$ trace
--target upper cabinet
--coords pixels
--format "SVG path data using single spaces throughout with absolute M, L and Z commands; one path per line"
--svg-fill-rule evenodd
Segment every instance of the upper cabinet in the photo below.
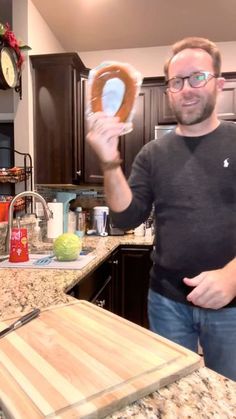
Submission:
M 230 73 L 223 73 L 222 75 L 225 79 L 225 84 L 223 90 L 219 94 L 217 101 L 217 113 L 220 119 L 231 120 L 236 120 L 236 72 L 232 72 Z M 169 105 L 168 98 L 165 92 L 164 79 L 162 79 L 162 84 L 160 78 L 157 78 L 157 83 L 164 85 L 158 87 L 158 124 L 165 124 L 176 123 L 176 120 Z
M 223 77 L 225 77 L 225 82 L 223 90 L 220 92 L 218 97 L 217 104 L 217 112 L 220 119 L 231 120 L 236 120 L 236 73 L 223 73 Z
M 121 157 L 123 160 L 123 169 L 124 173 L 127 178 L 129 177 L 133 161 L 135 157 L 144 145 L 152 139 L 154 138 L 154 127 L 157 123 L 157 87 L 151 84 L 147 85 L 143 84 L 140 90 L 140 92 L 135 104 L 135 111 L 133 121 L 133 130 L 129 133 L 121 137 L 120 142 L 121 153 Z
M 157 123 L 157 87 L 151 83 L 147 85 L 143 84 L 141 88 L 135 104 L 135 112 L 133 120 L 133 130 L 129 133 L 120 137 L 119 148 L 122 160 L 123 160 L 122 167 L 126 177 L 128 177 L 130 173 L 132 164 L 135 157 L 144 144 L 154 138 L 154 127 Z M 81 107 L 83 110 L 83 126 L 82 145 L 84 160 L 84 182 L 90 184 L 99 184 L 103 183 L 103 174 L 97 157 L 92 149 L 86 140 L 86 136 L 88 129 L 85 116 L 87 95 L 87 81 L 86 77 L 81 77 L 81 95 L 83 103 Z
M 86 136 L 88 132 L 88 125 L 87 121 L 86 114 L 88 95 L 88 75 L 84 74 L 81 78 L 81 107 L 82 129 L 82 140 L 81 147 L 83 151 L 83 179 L 86 184 L 103 184 L 103 176 L 99 161 L 95 153 L 91 147 L 86 140 Z
M 39 184 L 57 184 L 76 183 L 80 181 L 82 170 L 82 161 L 80 145 L 81 141 L 80 108 L 80 74 L 85 68 L 77 53 L 64 53 L 62 54 L 49 54 L 45 55 L 31 56 L 31 59 L 34 71 L 33 77 L 34 81 L 34 130 L 35 182 Z
M 63 54 L 55 54 L 31 56 L 34 72 L 34 115 L 35 179 L 36 184 L 69 184 L 74 183 L 103 184 L 103 176 L 98 159 L 86 140 L 88 129 L 86 120 L 88 71 L 84 66 L 77 53 L 65 53 Z M 129 176 L 134 158 L 143 146 L 145 144 L 154 138 L 155 125 L 160 125 L 177 123 L 168 102 L 168 98 L 165 92 L 165 84 L 164 77 L 155 77 L 151 78 L 144 78 L 140 92 L 135 104 L 135 112 L 133 120 L 133 131 L 120 137 L 119 146 L 121 157 L 123 161 L 122 166 L 125 176 Z M 223 73 L 226 80 L 223 91 L 218 95 L 217 110 L 220 119 L 236 120 L 236 73 Z
M 174 115 L 169 104 L 168 97 L 169 96 L 165 93 L 167 88 L 163 85 L 158 87 L 158 124 L 165 124 L 176 123 L 176 120 Z

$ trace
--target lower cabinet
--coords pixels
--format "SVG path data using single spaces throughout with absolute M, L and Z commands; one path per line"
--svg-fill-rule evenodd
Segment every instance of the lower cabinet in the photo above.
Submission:
M 69 292 L 73 297 L 91 302 L 103 308 L 113 312 L 117 312 L 117 292 L 116 290 L 117 286 L 115 278 L 112 273 L 113 269 L 112 268 L 111 259 L 109 259 L 104 262 L 94 271 L 87 276 L 77 285 Z
M 119 269 L 120 283 L 121 299 L 120 314 L 122 317 L 142 326 L 148 328 L 147 307 L 147 297 L 149 285 L 149 272 L 152 264 L 150 256 L 151 256 L 152 246 L 134 247 L 129 245 L 129 247 L 120 247 L 120 264 Z
M 70 291 L 70 295 L 76 298 L 89 301 L 135 323 L 148 328 L 147 309 L 147 297 L 149 282 L 149 273 L 151 266 L 151 256 L 152 246 L 121 246 L 105 261 L 94 271 L 87 276 L 77 285 Z

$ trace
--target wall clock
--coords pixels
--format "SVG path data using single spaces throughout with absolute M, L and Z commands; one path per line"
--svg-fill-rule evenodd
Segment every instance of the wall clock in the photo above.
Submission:
M 12 48 L 6 47 L 5 46 L 0 49 L 0 89 L 4 89 L 5 90 L 11 88 L 15 88 L 17 85 L 19 78 L 19 74 L 17 64 L 17 58 L 15 52 Z

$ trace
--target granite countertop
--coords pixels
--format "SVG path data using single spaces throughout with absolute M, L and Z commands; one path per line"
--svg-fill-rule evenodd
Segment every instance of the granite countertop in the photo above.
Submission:
M 153 238 L 136 237 L 132 235 L 104 237 L 85 237 L 83 243 L 84 247 L 94 247 L 95 258 L 82 270 L 25 269 L 0 269 L 0 320 L 9 319 L 26 313 L 34 307 L 44 308 L 52 305 L 71 302 L 75 299 L 65 294 L 69 290 L 107 258 L 120 244 L 133 245 L 152 245 Z M 143 398 L 108 417 L 110 419 L 123 419 L 131 417 L 138 419 L 147 418 L 151 419 L 158 418 L 166 419 L 203 418 L 221 419 L 228 418 L 236 418 L 236 383 L 214 372 L 203 366 L 203 367 L 191 374 Z
M 224 377 L 205 367 L 203 367 L 198 370 L 169 385 L 162 388 L 128 406 L 112 415 L 109 416 L 105 419 L 123 419 L 131 417 L 137 419 L 191 419 L 231 419 L 236 418 L 236 383 Z
M 74 286 L 90 272 L 91 272 L 111 254 L 120 244 L 133 245 L 152 245 L 154 238 L 144 237 L 137 237 L 132 234 L 128 234 L 123 236 L 110 236 L 106 237 L 86 236 L 83 240 L 83 246 L 94 248 L 92 254 L 96 256 L 92 261 L 81 270 L 43 269 L 28 269 L 0 268 L 0 320 L 9 319 L 16 316 L 25 314 L 35 307 L 43 308 L 57 304 L 70 302 L 72 297 L 65 294 Z

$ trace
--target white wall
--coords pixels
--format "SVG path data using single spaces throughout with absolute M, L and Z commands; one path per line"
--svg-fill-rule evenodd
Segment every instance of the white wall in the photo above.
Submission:
M 8 120 L 10 115 L 10 119 L 11 119 L 14 111 L 13 91 L 11 90 L 0 90 L 0 120 L 5 121 L 3 120 Z M 11 26 L 12 24 L 12 0 L 0 0 L 0 22 L 4 24 L 8 22 Z
M 170 47 L 166 46 L 161 47 L 134 48 L 119 50 L 103 50 L 99 51 L 79 52 L 79 55 L 86 67 L 91 68 L 95 67 L 103 61 L 112 60 L 130 63 L 138 70 L 142 73 L 143 77 L 149 77 L 153 76 L 163 75 L 163 70 L 162 70 L 164 61 L 167 59 L 170 53 Z
M 9 113 L 13 114 L 14 110 L 13 95 L 13 91 L 9 89 L 10 90 L 0 90 L 0 108 L 1 120 L 4 120 L 4 114 L 9 114 Z
M 143 77 L 163 76 L 163 67 L 164 63 L 171 53 L 171 49 L 170 46 L 162 46 L 160 47 L 138 48 L 118 50 L 105 50 L 99 51 L 79 52 L 79 55 L 86 67 L 91 68 L 95 67 L 103 61 L 112 60 L 127 62 L 131 64 L 142 73 Z M 223 42 L 217 44 L 221 51 L 223 64 L 222 71 L 236 71 L 236 41 L 232 42 Z
M 13 0 L 13 24 L 14 32 L 17 37 L 22 39 L 25 43 L 31 47 L 31 50 L 27 53 L 22 74 L 22 100 L 20 100 L 18 94 L 14 92 L 14 131 L 15 147 L 18 151 L 25 152 L 29 152 L 33 158 L 34 156 L 33 141 L 33 133 L 34 129 L 33 124 L 33 105 L 32 82 L 32 70 L 29 58 L 29 55 L 48 53 L 64 52 L 64 50 L 44 20 L 30 0 Z
M 217 43 L 218 46 L 222 54 L 222 71 L 225 72 L 236 71 L 236 41 L 231 41 L 233 42 L 223 42 Z
M 28 5 L 28 38 L 30 46 L 33 49 L 30 51 L 30 55 L 44 54 L 65 52 L 65 51 L 55 36 L 34 5 L 31 0 L 29 0 Z

